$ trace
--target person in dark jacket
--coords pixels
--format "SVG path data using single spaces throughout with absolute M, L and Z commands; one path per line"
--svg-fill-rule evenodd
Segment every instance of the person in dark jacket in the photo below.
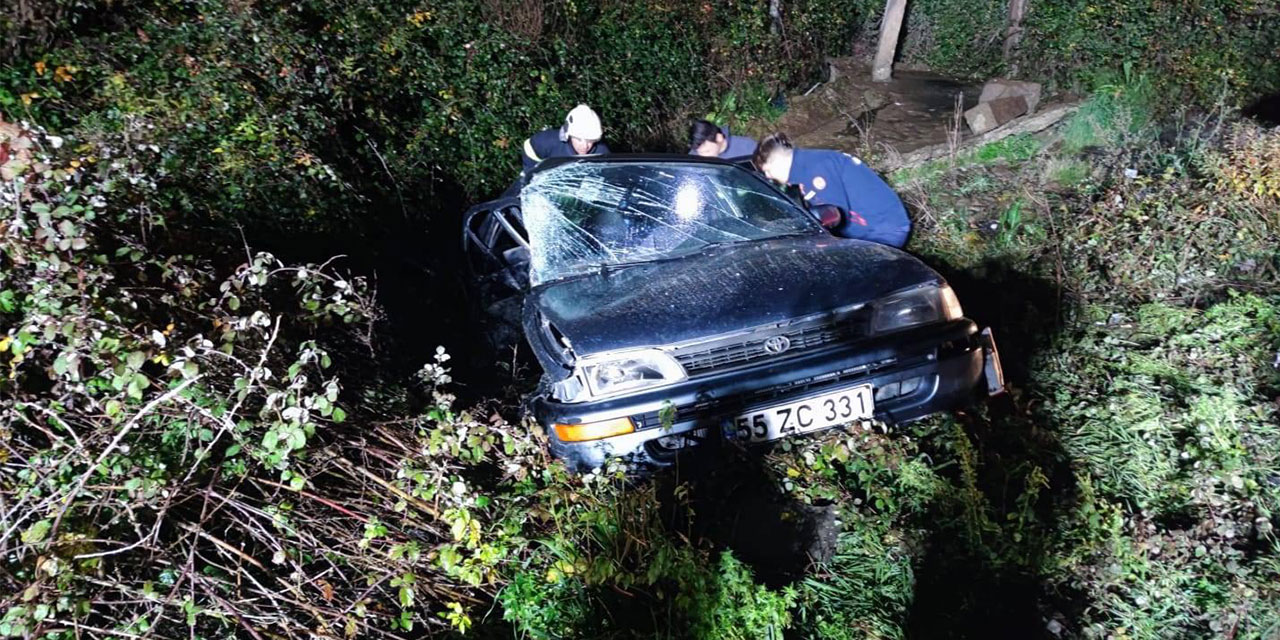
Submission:
M 905 244 L 910 232 L 911 224 L 902 201 L 894 190 L 859 158 L 835 150 L 795 149 L 785 134 L 775 133 L 761 140 L 753 157 L 753 163 L 768 178 L 778 183 L 797 185 L 809 205 L 832 204 L 846 211 L 846 219 L 832 231 L 843 237 L 862 239 L 900 248 Z
M 526 171 L 545 159 L 555 157 L 567 157 L 581 155 L 608 154 L 610 149 L 601 140 L 603 132 L 600 117 L 586 104 L 579 104 L 567 114 L 564 125 L 557 129 L 550 129 L 539 132 L 525 140 L 523 147 L 523 167 Z
M 689 138 L 689 154 L 705 157 L 716 157 L 728 160 L 744 160 L 750 158 L 756 148 L 756 141 L 751 138 L 743 136 L 731 136 L 727 127 L 720 127 L 707 120 L 696 120 L 691 123 Z

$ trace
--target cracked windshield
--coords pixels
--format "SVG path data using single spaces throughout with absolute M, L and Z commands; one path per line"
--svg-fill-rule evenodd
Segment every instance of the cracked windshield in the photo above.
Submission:
M 606 164 L 578 163 L 537 174 L 521 195 L 523 218 L 530 238 L 532 267 L 531 278 L 534 284 L 576 275 L 603 267 L 627 265 L 694 253 L 712 245 L 755 240 L 811 231 L 815 225 L 790 201 L 745 172 L 726 166 L 693 164 Z

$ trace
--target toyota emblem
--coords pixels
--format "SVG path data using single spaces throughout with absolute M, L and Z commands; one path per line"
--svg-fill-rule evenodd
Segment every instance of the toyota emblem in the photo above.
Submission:
M 763 344 L 765 352 L 772 355 L 777 355 L 786 352 L 791 346 L 791 341 L 785 336 L 779 335 L 768 338 Z

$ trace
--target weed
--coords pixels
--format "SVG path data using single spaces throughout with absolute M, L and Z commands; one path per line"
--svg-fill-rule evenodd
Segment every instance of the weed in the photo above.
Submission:
M 524 572 L 514 574 L 499 596 L 503 618 L 514 625 L 517 632 L 533 640 L 540 640 L 573 637 L 588 625 L 590 615 L 588 595 L 581 580 L 570 578 L 550 580 L 545 576 Z
M 1056 184 L 1062 188 L 1071 188 L 1079 186 L 1089 178 L 1093 168 L 1086 162 L 1075 159 L 1068 159 L 1054 158 L 1046 163 L 1044 175 L 1046 180 Z
M 777 105 L 767 86 L 760 82 L 750 81 L 737 86 L 723 95 L 715 105 L 712 111 L 705 116 L 707 120 L 736 129 L 747 127 L 753 129 L 765 130 L 782 115 L 783 109 Z
M 1127 72 L 1123 75 L 1111 73 L 1100 74 L 1095 80 L 1097 88 L 1063 126 L 1061 135 L 1064 153 L 1074 154 L 1091 147 L 1116 147 L 1141 148 L 1154 137 L 1153 122 L 1153 96 L 1151 83 L 1146 76 Z
M 1023 214 L 1024 200 L 1018 199 L 1013 202 L 1004 212 L 1001 216 L 1000 221 L 999 243 L 1006 246 L 1010 246 L 1018 233 L 1023 223 Z
M 912 602 L 914 582 L 910 547 L 884 519 L 853 515 L 857 520 L 848 524 L 839 538 L 836 554 L 828 563 L 816 568 L 813 575 L 804 580 L 801 590 L 803 609 L 810 618 L 799 621 L 813 636 L 835 640 L 862 638 L 900 638 L 908 607 Z
M 986 192 L 992 190 L 995 185 L 994 181 L 990 177 L 985 174 L 978 174 L 968 179 L 956 192 L 960 195 L 969 195 Z
M 979 163 L 989 163 L 999 160 L 1003 160 L 1014 163 L 1027 161 L 1038 153 L 1042 146 L 1039 140 L 1030 134 L 1020 134 L 1007 137 L 1001 140 L 987 144 L 974 151 L 973 160 Z

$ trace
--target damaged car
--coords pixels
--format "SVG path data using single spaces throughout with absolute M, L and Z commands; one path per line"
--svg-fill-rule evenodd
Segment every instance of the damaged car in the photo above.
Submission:
M 748 168 L 714 159 L 655 155 L 615 155 L 547 160 L 523 177 L 518 194 L 473 207 L 464 218 L 463 245 L 481 304 L 496 322 L 495 336 L 527 341 L 544 373 L 527 406 L 548 435 L 552 452 L 576 470 L 596 468 L 615 456 L 642 465 L 670 465 L 684 451 L 717 439 L 762 443 L 873 419 L 892 424 L 914 420 L 1004 390 L 999 358 L 992 335 L 965 317 L 954 292 L 937 272 L 904 251 L 859 240 L 838 238 L 829 231 L 846 217 L 829 205 L 810 209 Z

